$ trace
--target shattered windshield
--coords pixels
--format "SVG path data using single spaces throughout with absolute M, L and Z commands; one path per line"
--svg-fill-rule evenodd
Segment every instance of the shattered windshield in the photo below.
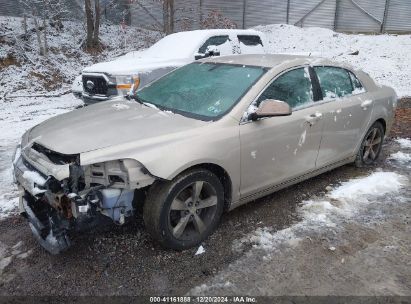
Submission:
M 265 68 L 261 67 L 214 63 L 192 63 L 170 73 L 137 92 L 136 98 L 142 102 L 153 104 L 161 109 L 170 110 L 188 116 L 206 120 L 210 120 L 222 116 L 229 111 L 248 90 L 265 72 Z

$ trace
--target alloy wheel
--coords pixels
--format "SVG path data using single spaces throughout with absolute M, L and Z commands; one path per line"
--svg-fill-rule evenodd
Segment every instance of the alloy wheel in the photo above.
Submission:
M 212 223 L 213 219 L 216 214 L 218 201 L 216 191 L 212 185 L 204 181 L 197 181 L 188 185 L 175 196 L 170 206 L 169 213 L 169 228 L 172 234 L 176 239 L 183 240 L 190 240 L 204 234 L 208 229 Z
M 382 138 L 383 136 L 380 129 L 376 127 L 373 127 L 369 132 L 365 140 L 363 147 L 362 158 L 364 163 L 370 163 L 374 162 L 377 158 L 382 144 Z

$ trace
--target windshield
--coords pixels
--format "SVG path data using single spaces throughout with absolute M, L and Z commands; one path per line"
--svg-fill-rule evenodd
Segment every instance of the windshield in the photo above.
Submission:
M 176 70 L 168 74 L 136 93 L 136 98 L 143 102 L 150 103 L 160 108 L 177 112 L 184 115 L 207 120 L 222 116 L 228 112 L 248 90 L 265 72 L 265 67 L 260 67 L 215 63 L 192 63 Z

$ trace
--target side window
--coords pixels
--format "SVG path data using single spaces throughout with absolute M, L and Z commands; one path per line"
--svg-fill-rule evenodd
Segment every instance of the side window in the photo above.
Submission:
M 359 94 L 365 92 L 365 90 L 358 78 L 351 72 L 348 72 L 350 76 L 354 90 L 353 90 L 352 94 Z
M 321 67 L 313 67 L 317 75 L 322 91 L 323 98 L 324 100 L 337 98 L 352 94 L 353 88 L 348 70 L 336 67 L 325 66 Z
M 244 54 L 260 54 L 264 53 L 263 42 L 262 44 L 261 38 L 257 35 L 238 35 L 239 47 L 239 53 Z
M 205 43 L 201 46 L 198 52 L 201 54 L 205 54 L 206 51 L 209 46 L 219 46 L 229 42 L 229 36 L 227 35 L 223 35 L 219 36 L 214 36 L 207 39 Z
M 272 82 L 266 90 L 262 94 L 257 101 L 257 106 L 262 101 L 266 99 L 271 99 L 280 100 L 286 102 L 294 109 L 307 104 L 313 102 L 313 92 L 310 78 L 308 68 L 298 68 L 285 73 Z
M 260 37 L 256 35 L 239 35 L 237 36 L 240 43 L 242 43 L 247 46 L 259 46 L 257 45 L 263 46 L 263 44 Z

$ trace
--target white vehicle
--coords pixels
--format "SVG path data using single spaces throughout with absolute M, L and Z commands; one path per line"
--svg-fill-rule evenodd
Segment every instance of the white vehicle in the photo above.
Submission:
M 148 84 L 174 69 L 196 60 L 208 57 L 241 54 L 265 54 L 265 40 L 262 33 L 254 30 L 220 29 L 214 30 L 199 30 L 174 33 L 165 37 L 146 50 L 131 52 L 112 61 L 99 63 L 85 68 L 82 72 L 82 91 L 81 96 L 86 104 L 107 100 L 115 96 L 127 94 L 131 88 L 135 90 Z M 79 97 L 79 86 L 73 85 L 73 93 Z M 76 79 L 77 84 L 80 78 Z

